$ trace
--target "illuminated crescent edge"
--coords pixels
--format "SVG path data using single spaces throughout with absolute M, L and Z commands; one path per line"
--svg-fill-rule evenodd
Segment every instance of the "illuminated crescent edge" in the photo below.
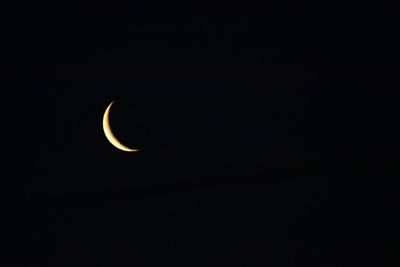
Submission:
M 110 123 L 109 120 L 109 115 L 112 104 L 113 106 L 114 101 L 110 103 L 110 104 L 107 108 L 104 114 L 103 119 L 103 130 L 105 135 L 107 139 L 112 145 L 121 150 L 127 152 L 134 152 L 139 151 L 136 149 L 132 149 L 123 145 L 115 136 L 111 129 Z

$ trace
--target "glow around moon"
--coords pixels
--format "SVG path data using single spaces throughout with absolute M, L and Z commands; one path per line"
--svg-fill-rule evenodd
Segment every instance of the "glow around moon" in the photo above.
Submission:
M 109 120 L 109 115 L 112 104 L 113 106 L 114 100 L 107 108 L 104 114 L 103 119 L 103 129 L 106 137 L 111 144 L 115 147 L 123 151 L 128 152 L 134 152 L 139 151 L 136 149 L 132 149 L 123 145 L 115 136 L 111 129 L 111 128 Z

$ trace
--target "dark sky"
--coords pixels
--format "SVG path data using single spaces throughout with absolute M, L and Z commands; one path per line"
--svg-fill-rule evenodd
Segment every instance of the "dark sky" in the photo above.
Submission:
M 273 16 L 254 16 L 234 4 L 235 15 L 220 13 L 164 15 L 136 11 L 130 16 L 117 16 L 111 8 L 109 16 L 15 17 L 5 20 L 1 66 L 2 104 L 5 110 L 2 117 L 5 162 L 3 172 L 8 227 L 6 241 L 9 248 L 10 263 L 68 266 L 68 262 L 83 262 L 97 266 L 127 266 L 167 266 L 171 265 L 198 266 L 228 265 L 251 266 L 270 264 L 274 266 L 354 266 L 377 255 L 379 251 L 368 241 L 375 237 L 385 242 L 387 232 L 372 231 L 375 220 L 389 220 L 394 180 L 398 175 L 399 97 L 396 68 L 391 65 L 398 59 L 389 23 L 381 26 L 367 21 L 364 9 L 349 7 L 335 16 L 335 8 L 322 7 L 327 16 L 298 16 L 310 13 L 307 7 L 299 7 L 299 15 Z M 104 137 L 101 122 L 105 107 L 115 99 L 110 121 L 114 131 L 124 145 L 142 149 L 137 153 L 124 153 L 111 146 Z M 280 12 L 285 9 L 279 5 L 270 5 Z

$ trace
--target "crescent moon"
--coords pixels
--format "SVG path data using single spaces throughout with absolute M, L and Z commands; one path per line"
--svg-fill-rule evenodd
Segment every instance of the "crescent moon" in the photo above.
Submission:
M 109 142 L 116 148 L 126 152 L 134 152 L 139 151 L 136 149 L 132 149 L 128 147 L 123 145 L 115 136 L 111 129 L 110 123 L 109 120 L 109 115 L 112 104 L 113 106 L 114 100 L 107 108 L 104 114 L 103 119 L 103 129 L 106 137 Z

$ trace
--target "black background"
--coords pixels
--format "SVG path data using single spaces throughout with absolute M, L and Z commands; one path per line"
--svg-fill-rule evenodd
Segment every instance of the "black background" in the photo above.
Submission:
M 5 241 L 8 247 L 6 263 L 66 266 L 75 263 L 97 266 L 165 266 L 174 265 L 195 266 L 228 265 L 251 266 L 358 266 L 363 261 L 384 261 L 381 250 L 390 251 L 385 245 L 391 238 L 391 214 L 394 210 L 399 142 L 397 55 L 391 22 L 376 22 L 367 16 L 367 8 L 358 5 L 336 6 L 282 4 L 249 7 L 236 4 L 211 8 L 204 4 L 194 5 L 123 6 L 116 8 L 105 5 L 82 7 L 67 16 L 36 16 L 22 15 L 5 19 L 3 25 L 1 71 L 3 148 L 5 158 L 3 170 Z M 102 131 L 101 122 L 105 107 L 114 100 L 110 122 L 116 134 L 125 145 L 141 149 L 136 153 L 125 153 L 117 150 L 108 143 Z

